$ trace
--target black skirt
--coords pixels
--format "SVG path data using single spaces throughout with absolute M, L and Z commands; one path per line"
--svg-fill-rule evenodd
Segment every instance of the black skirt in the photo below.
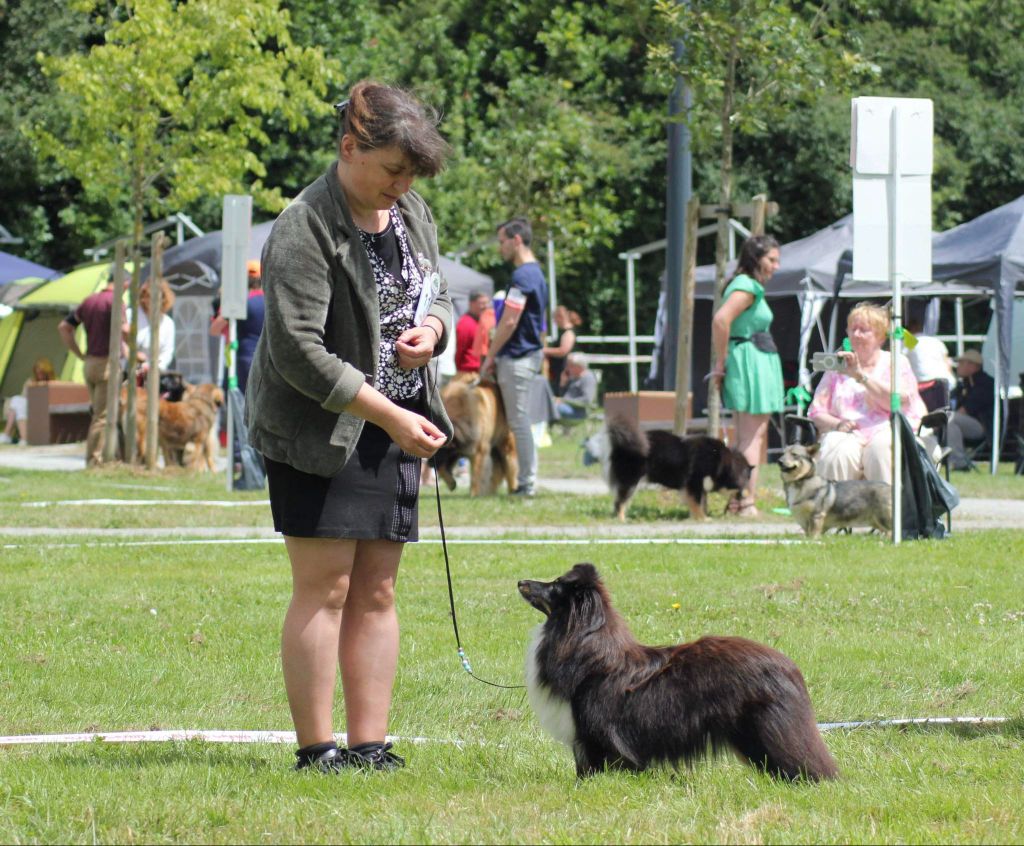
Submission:
M 289 465 L 265 458 L 274 528 L 285 536 L 316 538 L 380 539 L 398 542 L 414 542 L 418 540 L 418 519 L 417 504 L 421 464 L 421 459 L 402 451 L 384 430 L 366 421 L 353 453 L 341 471 L 331 478 L 305 473 Z M 417 408 L 413 401 L 399 403 L 405 407 Z

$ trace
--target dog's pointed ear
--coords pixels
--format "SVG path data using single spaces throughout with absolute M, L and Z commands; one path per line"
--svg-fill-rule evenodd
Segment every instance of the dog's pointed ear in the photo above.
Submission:
M 576 580 L 582 583 L 596 583 L 600 581 L 600 577 L 596 568 L 593 564 L 586 562 L 582 562 L 575 565 L 570 572 L 575 576 Z
M 820 449 L 820 442 L 816 442 L 806 447 L 808 455 L 812 458 L 816 457 Z

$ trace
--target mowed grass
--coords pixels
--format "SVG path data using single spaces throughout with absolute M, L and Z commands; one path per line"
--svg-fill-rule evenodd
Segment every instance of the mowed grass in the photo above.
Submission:
M 451 547 L 460 632 L 476 673 L 499 683 L 520 683 L 526 638 L 541 617 L 516 595 L 518 578 L 553 578 L 581 559 L 598 564 L 619 608 L 642 641 L 667 644 L 710 633 L 744 635 L 780 648 L 802 667 L 820 720 L 979 715 L 1011 717 L 1010 723 L 978 728 L 865 729 L 825 735 L 842 771 L 841 781 L 817 786 L 777 783 L 730 758 L 715 758 L 689 771 L 602 775 L 578 784 L 569 753 L 543 735 L 522 693 L 484 686 L 463 673 L 455 653 L 441 548 L 424 542 L 406 550 L 398 595 L 404 637 L 390 731 L 432 742 L 397 744 L 409 767 L 395 774 L 320 776 L 293 773 L 291 745 L 87 744 L 0 748 L 0 842 L 512 842 L 588 843 L 593 842 L 1024 842 L 1024 583 L 1024 532 L 968 532 L 943 541 L 892 545 L 864 534 L 765 547 L 710 543 L 695 546 L 462 544 Z M 0 734 L 167 728 L 278 730 L 291 728 L 280 673 L 278 635 L 290 584 L 282 543 L 117 545 L 69 531 L 62 539 L 14 539 L 1 551 Z M 102 485 L 137 483 L 120 473 L 53 475 L 38 494 L 24 487 L 38 482 L 7 471 L 0 525 L 17 525 L 18 497 L 103 496 Z M 534 522 L 553 523 L 562 509 L 584 516 L 608 498 L 552 496 L 525 503 L 489 502 L 497 517 L 528 513 Z M 224 525 L 267 525 L 268 515 L 224 508 Z M 158 508 L 116 508 L 124 523 L 147 526 Z M 195 498 L 223 498 L 207 480 L 189 488 Z M 118 488 L 117 496 L 152 497 L 151 489 Z M 197 519 L 209 526 L 217 511 L 203 508 Z M 337 729 L 345 727 L 339 696 Z

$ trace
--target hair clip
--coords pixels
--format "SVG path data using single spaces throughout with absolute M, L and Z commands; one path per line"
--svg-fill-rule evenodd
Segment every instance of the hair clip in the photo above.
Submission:
M 334 108 L 340 120 L 343 118 L 346 110 L 350 102 L 349 98 L 339 102 L 334 105 Z

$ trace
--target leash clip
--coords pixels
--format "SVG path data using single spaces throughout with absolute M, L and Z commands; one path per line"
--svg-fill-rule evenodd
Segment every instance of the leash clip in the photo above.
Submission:
M 460 646 L 457 651 L 459 657 L 462 665 L 468 674 L 473 675 L 472 669 L 468 659 L 465 654 L 463 649 Z

